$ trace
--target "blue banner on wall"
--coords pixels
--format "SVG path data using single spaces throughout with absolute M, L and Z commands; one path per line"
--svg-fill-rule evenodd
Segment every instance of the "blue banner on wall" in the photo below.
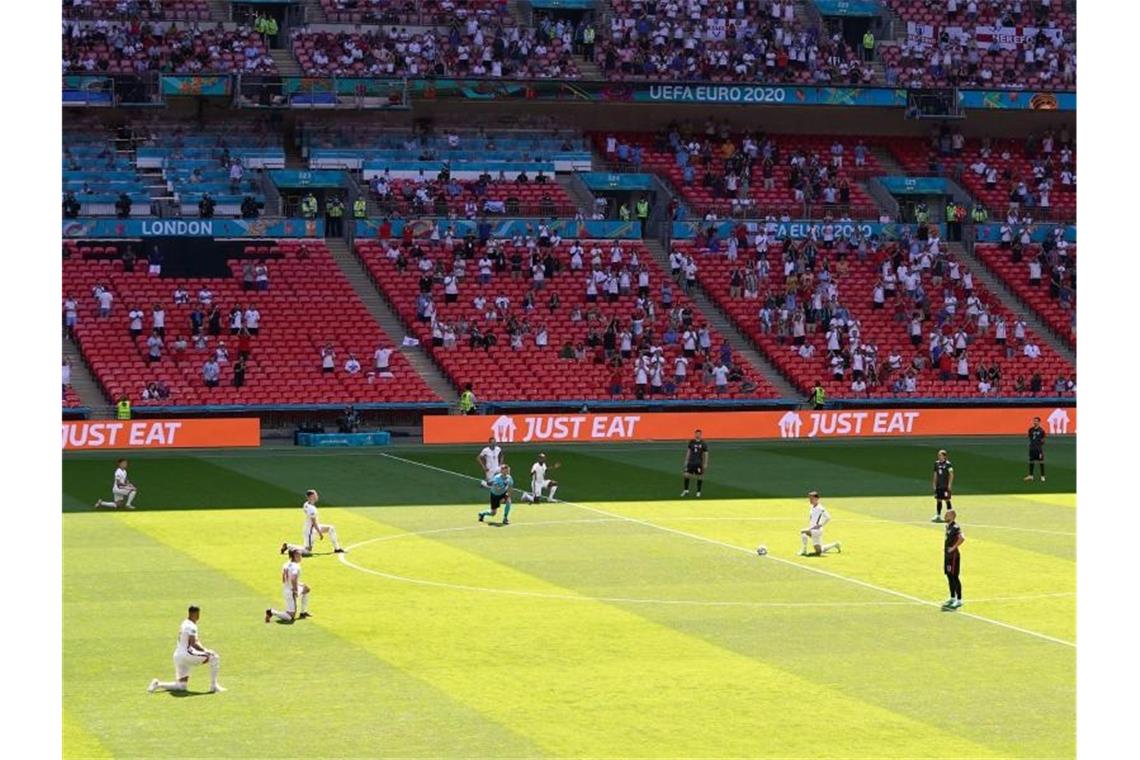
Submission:
M 822 16 L 873 17 L 877 17 L 880 13 L 880 6 L 877 0 L 812 0 Z
M 324 221 L 300 219 L 250 220 L 228 219 L 100 219 L 64 220 L 61 234 L 65 238 L 121 238 L 158 237 L 251 238 L 324 237 Z
M 291 189 L 310 187 L 319 188 L 338 188 L 347 186 L 345 172 L 338 170 L 305 170 L 279 169 L 269 171 L 271 179 L 277 187 Z
M 1005 110 L 1076 111 L 1076 92 L 1039 92 L 1028 90 L 960 90 L 959 95 L 959 102 L 962 107 L 972 109 Z
M 608 190 L 654 190 L 653 176 L 649 174 L 629 173 L 583 172 L 578 175 L 589 190 L 593 191 Z
M 975 242 L 1000 242 L 1002 224 L 997 223 L 975 225 Z M 1032 242 L 1041 242 L 1048 236 L 1053 234 L 1058 225 L 1050 224 L 1035 224 L 1029 229 Z M 1063 226 L 1065 240 L 1070 243 L 1076 243 L 1076 226 Z M 1014 236 L 1022 230 L 1020 226 L 1015 225 L 1011 226 Z
M 875 179 L 890 193 L 896 195 L 939 195 L 946 194 L 947 190 L 946 179 L 939 177 L 880 176 Z
M 549 228 L 563 238 L 636 239 L 641 238 L 641 226 L 639 222 L 562 220 L 551 223 Z M 391 237 L 402 237 L 405 226 L 411 226 L 413 238 L 429 238 L 436 229 L 442 238 L 450 226 L 454 237 L 461 238 L 470 235 L 479 236 L 478 222 L 471 220 L 450 220 L 418 219 L 414 220 L 391 220 Z M 509 238 L 518 235 L 536 235 L 539 223 L 533 219 L 490 219 L 490 238 Z M 355 221 L 355 235 L 359 238 L 377 238 L 383 221 L 379 219 L 368 219 Z
M 715 222 L 674 222 L 672 226 L 672 237 L 678 239 L 691 239 L 696 237 L 698 231 L 714 228 L 718 237 L 724 239 L 733 234 L 737 225 L 742 223 L 752 235 L 766 223 L 762 221 L 743 221 L 722 220 Z M 857 230 L 866 237 L 878 236 L 883 239 L 894 239 L 900 237 L 905 230 L 914 233 L 917 225 L 890 223 L 886 224 L 874 222 L 833 222 L 836 235 L 850 238 Z M 815 220 L 793 220 L 788 222 L 773 222 L 775 228 L 770 238 L 777 240 L 787 237 L 794 239 L 801 239 L 809 237 L 814 226 L 818 237 L 826 222 Z M 945 236 L 945 225 L 929 225 L 938 227 L 941 235 Z

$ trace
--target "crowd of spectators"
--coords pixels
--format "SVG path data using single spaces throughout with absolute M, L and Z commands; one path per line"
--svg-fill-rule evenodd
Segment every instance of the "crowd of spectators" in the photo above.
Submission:
M 596 53 L 598 64 L 611 79 L 640 78 L 716 81 L 750 81 L 855 84 L 872 82 L 874 70 L 840 34 L 831 35 L 814 26 L 808 26 L 796 17 L 794 2 L 767 1 L 705 2 L 698 0 L 615 0 L 610 28 L 603 33 Z
M 668 175 L 699 215 L 710 220 L 722 216 L 763 216 L 777 211 L 805 218 L 820 210 L 837 218 L 876 216 L 876 205 L 856 181 L 859 175 L 873 172 L 877 163 L 863 139 L 824 138 L 800 135 L 776 135 L 757 130 L 741 134 L 733 131 L 727 124 L 708 119 L 702 127 L 683 127 L 675 123 L 652 135 L 609 133 L 598 141 L 607 161 L 636 170 L 656 170 Z M 683 207 L 676 206 L 673 219 L 686 212 Z
M 332 33 L 297 30 L 293 36 L 293 51 L 306 74 L 312 75 L 417 77 L 424 76 L 515 78 L 577 78 L 579 73 L 571 52 L 572 37 L 569 25 L 522 28 L 513 24 L 487 23 L 472 15 L 464 21 L 455 20 L 445 29 L 426 29 L 411 31 L 407 28 L 385 27 L 372 31 Z
M 445 169 L 433 178 L 422 175 L 418 178 L 392 178 L 387 170 L 368 183 L 381 214 L 388 217 L 431 214 L 453 218 L 475 219 L 484 216 L 520 215 L 545 217 L 568 216 L 576 213 L 570 197 L 563 188 L 541 170 L 536 173 L 521 171 L 508 178 L 501 170 L 496 177 L 485 171 L 479 178 L 472 180 L 457 180 Z
M 977 382 L 977 394 L 1018 395 L 1047 393 L 1042 377 L 1053 367 L 1021 317 L 1008 313 L 974 281 L 973 274 L 951 254 L 933 227 L 888 243 L 856 231 L 849 239 L 826 223 L 814 227 L 806 240 L 775 239 L 775 225 L 761 225 L 753 236 L 742 224 L 725 241 L 706 231 L 692 244 L 680 244 L 671 253 L 671 267 L 693 281 L 705 261 L 721 282 L 707 283 L 713 292 L 725 294 L 729 303 L 752 303 L 754 321 L 748 326 L 803 363 L 803 375 L 831 378 L 833 393 L 841 388 L 845 395 L 919 394 L 930 390 L 929 380 Z M 1064 256 L 1053 245 L 1050 262 L 1063 267 Z M 1071 375 L 1061 381 L 1063 395 L 1076 386 Z
M 510 16 L 508 0 L 421 0 L 414 2 L 407 0 L 321 0 L 320 4 L 330 20 L 338 22 L 391 24 L 445 24 L 454 18 L 463 21 L 472 16 L 484 21 Z
M 892 0 L 891 4 L 900 17 L 911 23 L 910 33 L 902 44 L 882 48 L 887 86 L 928 87 L 932 86 L 1016 88 L 1073 89 L 1076 83 L 1076 52 L 1075 17 L 1060 0 L 1019 0 L 997 2 L 992 0 Z M 1005 41 L 992 32 L 993 27 L 1009 30 Z M 1025 27 L 1036 29 L 1034 34 L 1022 33 Z M 1011 42 L 1007 36 L 1016 35 Z
M 89 24 L 70 23 L 65 20 L 62 44 L 64 73 L 125 74 L 155 71 L 183 74 L 212 73 L 272 73 L 277 69 L 261 38 L 248 26 L 227 31 L 222 25 L 201 27 L 196 24 L 181 27 L 175 22 L 160 28 L 136 17 L 125 23 L 110 22 L 103 18 Z
M 210 18 L 210 9 L 207 0 L 62 0 L 63 17 L 75 19 L 91 19 L 98 18 L 123 20 L 137 18 L 144 20 L 166 20 L 170 19 L 191 20 L 206 20 Z

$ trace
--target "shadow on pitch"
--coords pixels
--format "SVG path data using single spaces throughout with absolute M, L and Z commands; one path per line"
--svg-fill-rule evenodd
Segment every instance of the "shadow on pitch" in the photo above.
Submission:
M 211 694 L 213 692 L 207 691 L 176 690 L 178 691 L 170 691 L 166 693 L 170 695 L 169 696 L 180 699 L 185 698 L 194 697 Z

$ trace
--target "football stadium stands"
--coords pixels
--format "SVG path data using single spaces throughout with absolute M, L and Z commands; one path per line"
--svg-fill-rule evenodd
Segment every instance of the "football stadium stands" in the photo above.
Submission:
M 563 241 L 549 249 L 560 270 L 536 264 L 543 277 L 539 288 L 528 266 L 532 253 L 521 241 L 499 241 L 500 263 L 469 261 L 454 300 L 449 300 L 444 279 L 453 275 L 444 243 L 365 240 L 357 242 L 357 252 L 384 295 L 418 339 L 431 348 L 432 356 L 456 386 L 474 381 L 482 400 L 519 400 L 636 399 L 634 364 L 638 350 L 637 332 L 646 336 L 642 348 L 661 347 L 664 377 L 674 388 L 666 388 L 661 397 L 688 399 L 714 398 L 774 398 L 778 394 L 734 353 L 725 355 L 741 372 L 741 379 L 731 381 L 720 394 L 706 377 L 708 361 L 693 355 L 684 383 L 674 384 L 676 358 L 681 355 L 685 318 L 677 309 L 684 309 L 694 331 L 708 326 L 681 288 L 671 283 L 672 309 L 663 308 L 661 287 L 668 280 L 640 241 L 581 241 L 581 269 L 575 269 L 570 242 Z M 600 262 L 598 270 L 612 275 L 620 292 L 610 301 L 603 282 L 591 302 L 587 288 L 595 248 Z M 653 316 L 637 303 L 639 288 L 633 260 L 648 273 L 647 304 L 653 304 Z M 616 352 L 622 352 L 621 332 L 630 333 L 630 346 L 616 366 L 604 342 L 613 339 Z M 714 361 L 722 352 L 723 337 L 711 331 L 708 339 Z M 627 291 L 622 293 L 619 274 L 624 269 L 629 280 Z M 613 248 L 621 248 L 621 264 L 614 264 Z M 552 307 L 551 300 L 556 294 L 560 302 Z M 495 336 L 489 346 L 485 336 Z M 425 306 L 432 303 L 425 319 Z
M 97 22 L 95 26 L 74 24 L 64 32 L 62 43 L 65 70 L 69 73 L 108 74 L 139 74 L 159 71 L 178 74 L 275 73 L 276 65 L 266 48 L 262 39 L 247 26 L 234 29 L 179 27 L 177 21 L 163 27 L 145 25 Z
M 838 243 L 832 256 L 822 245 L 813 274 L 805 284 L 802 272 L 807 252 L 795 244 L 789 257 L 783 257 L 775 241 L 768 247 L 766 276 L 757 278 L 754 298 L 744 297 L 744 273 L 755 266 L 754 248 L 740 251 L 736 262 L 728 260 L 721 245 L 715 253 L 693 241 L 676 241 L 675 250 L 696 260 L 699 281 L 714 301 L 804 393 L 819 379 L 832 397 L 903 397 L 954 398 L 992 395 L 1013 396 L 1047 395 L 1056 376 L 1072 376 L 1074 368 L 1024 326 L 1025 341 L 1015 338 L 1019 318 L 975 280 L 969 294 L 963 286 L 968 269 L 958 257 L 946 256 L 957 264 L 957 282 L 949 265 L 936 286 L 933 271 L 920 269 L 919 282 L 929 305 L 916 307 L 902 284 L 893 285 L 898 297 L 891 295 L 882 273 L 909 258 L 893 243 L 861 258 L 854 248 L 840 260 Z M 878 381 L 863 392 L 853 392 L 854 347 L 872 351 L 863 357 L 864 375 L 874 363 Z M 932 349 L 937 335 L 939 357 L 959 352 L 959 332 L 966 347 L 967 379 L 958 379 L 958 361 L 947 361 L 940 367 Z M 819 316 L 825 309 L 832 315 L 846 313 L 845 325 L 830 342 Z M 989 391 L 979 391 L 977 371 L 997 366 L 1000 378 Z M 794 315 L 804 313 L 802 343 L 811 347 L 810 356 L 800 355 Z M 784 276 L 786 259 L 800 260 L 801 273 L 793 280 Z M 835 302 L 830 305 L 824 271 L 837 290 Z M 874 295 L 878 284 L 884 285 L 883 305 L 876 308 Z M 1005 322 L 1005 344 L 997 343 L 998 322 Z M 917 340 L 910 335 L 916 311 L 920 314 Z M 740 269 L 740 291 L 734 291 L 732 270 Z M 1039 358 L 1026 357 L 1026 344 L 1039 348 Z M 1036 374 L 1043 385 L 1035 393 L 1028 388 Z M 890 372 L 891 356 L 898 355 L 902 364 Z M 842 357 L 841 371 L 833 372 L 833 357 Z M 914 390 L 905 390 L 908 375 L 914 379 Z M 856 341 L 852 342 L 851 323 L 856 323 Z M 913 366 L 914 358 L 922 357 L 922 367 Z M 984 331 L 978 316 L 986 312 Z
M 372 374 L 373 354 L 381 346 L 394 347 L 357 298 L 322 241 L 285 240 L 246 245 L 239 256 L 228 261 L 233 277 L 174 279 L 149 275 L 144 264 L 123 272 L 119 245 L 71 244 L 71 254 L 63 263 L 64 290 L 80 301 L 77 341 L 85 359 L 110 398 L 127 395 L 135 405 L 166 406 L 238 404 L 259 405 L 320 404 L 439 401 L 398 351 L 390 356 L 391 378 Z M 159 362 L 148 362 L 153 306 L 165 309 L 165 334 Z M 232 309 L 258 310 L 258 334 L 247 338 L 231 330 Z M 203 375 L 204 364 L 222 348 L 229 354 L 220 368 L 220 385 L 207 388 Z M 269 286 L 245 290 L 245 266 L 258 266 L 264 261 Z M 244 341 L 250 342 L 243 387 L 234 387 L 234 368 Z M 101 317 L 93 288 L 108 288 L 115 297 L 109 316 Z M 143 391 L 153 382 L 165 385 L 170 396 L 157 400 L 143 399 Z M 196 344 L 190 314 L 198 309 L 203 313 L 201 344 Z M 137 308 L 143 313 L 140 335 L 132 336 L 129 312 Z M 344 366 L 352 355 L 360 362 L 361 370 L 351 375 Z M 322 372 L 324 351 L 332 351 L 333 372 Z M 176 304 L 173 297 L 176 288 L 186 290 L 189 301 Z M 219 310 L 217 329 L 211 329 L 210 316 L 213 307 Z M 209 306 L 199 299 L 202 290 L 210 291 Z M 189 343 L 183 351 L 175 348 L 180 336 Z
M 1048 252 L 1035 244 L 1016 253 L 1014 245 L 978 244 L 975 248 L 976 255 L 1007 284 L 1017 297 L 1034 310 L 1051 329 L 1073 344 L 1076 339 L 1075 319 L 1076 311 L 1076 247 L 1069 247 L 1062 239 L 1059 249 L 1055 244 Z
M 755 218 L 789 213 L 798 218 L 823 215 L 878 218 L 879 208 L 859 183 L 859 178 L 882 172 L 874 155 L 859 138 L 833 136 L 744 134 L 733 133 L 709 124 L 703 132 L 682 133 L 677 127 L 658 133 L 594 133 L 595 148 L 612 164 L 625 168 L 642 168 L 667 178 L 692 208 L 690 216 L 703 217 L 709 214 Z

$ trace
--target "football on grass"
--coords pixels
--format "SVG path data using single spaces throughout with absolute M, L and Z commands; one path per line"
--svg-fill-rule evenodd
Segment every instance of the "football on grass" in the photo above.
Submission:
M 759 556 L 763 556 L 767 554 L 768 550 L 765 545 L 761 545 L 757 547 L 756 551 Z

